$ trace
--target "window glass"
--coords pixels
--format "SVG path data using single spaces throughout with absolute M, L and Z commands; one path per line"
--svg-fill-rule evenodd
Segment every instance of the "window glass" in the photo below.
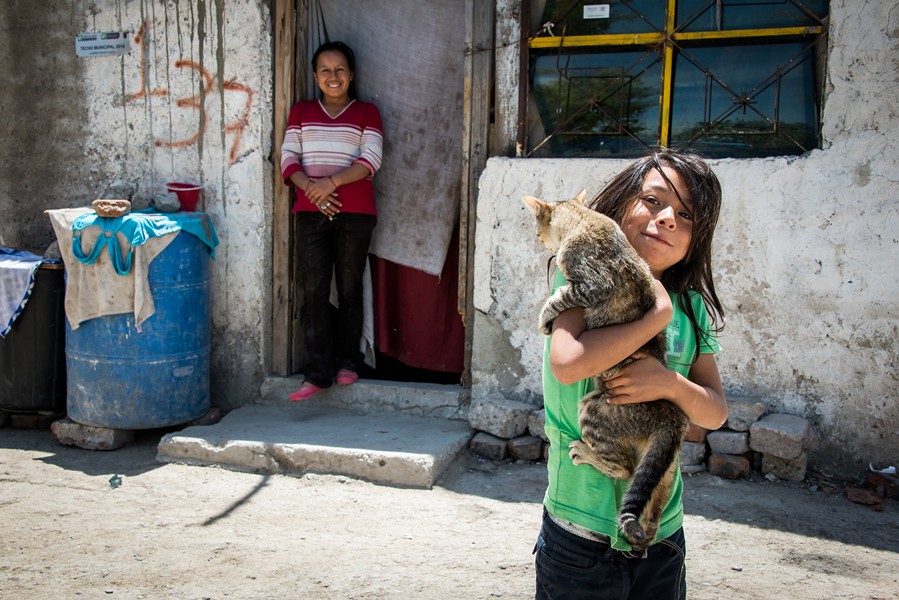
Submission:
M 671 146 L 677 147 L 685 145 L 710 156 L 761 156 L 798 154 L 817 147 L 817 119 L 815 110 L 813 61 L 810 51 L 803 43 L 774 44 L 685 49 L 680 52 L 676 60 L 671 117 Z
M 715 31 L 785 27 L 812 26 L 822 24 L 816 15 L 823 16 L 827 14 L 827 0 L 721 0 L 717 2 L 713 0 L 679 0 L 677 4 L 676 21 L 676 30 L 680 32 Z
M 541 14 L 540 25 L 553 22 L 552 34 L 558 36 L 563 35 L 587 35 L 659 32 L 664 29 L 665 2 L 658 0 L 634 0 L 627 2 L 620 0 L 606 2 L 561 0 L 547 0 Z
M 641 143 L 651 145 L 656 143 L 659 118 L 659 99 L 661 76 L 661 57 L 655 52 L 605 52 L 599 53 L 565 53 L 539 56 L 534 60 L 532 70 L 532 91 L 544 134 L 551 137 L 547 142 L 554 156 L 606 156 L 622 154 L 643 153 Z
M 826 51 L 828 0 L 619 0 L 602 4 L 575 0 L 531 0 L 531 24 L 528 57 L 529 98 L 526 107 L 525 153 L 529 156 L 582 157 L 639 156 L 649 147 L 660 144 L 691 149 L 713 157 L 752 157 L 801 154 L 820 146 L 821 75 Z M 676 10 L 671 24 L 664 21 L 667 8 Z

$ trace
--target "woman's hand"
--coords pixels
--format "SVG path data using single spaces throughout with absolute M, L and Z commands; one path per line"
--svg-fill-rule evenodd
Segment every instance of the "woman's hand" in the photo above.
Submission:
M 339 213 L 342 204 L 337 198 L 336 192 L 337 186 L 332 178 L 325 178 L 314 180 L 310 178 L 304 190 L 305 194 L 312 204 L 319 208 L 322 213 L 328 216 L 333 216 Z

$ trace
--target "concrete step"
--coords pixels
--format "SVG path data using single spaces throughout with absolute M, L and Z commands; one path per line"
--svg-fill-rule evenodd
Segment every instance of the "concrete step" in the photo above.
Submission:
M 195 426 L 163 436 L 158 447 L 157 461 L 202 465 L 216 465 L 238 470 L 292 474 L 314 473 L 346 475 L 388 485 L 430 488 L 459 452 L 466 447 L 473 433 L 467 421 L 421 416 L 422 412 L 458 414 L 459 406 L 452 410 L 438 402 L 438 409 L 428 401 L 399 401 L 395 395 L 388 403 L 399 402 L 409 414 L 387 411 L 351 412 L 341 407 L 354 396 L 344 392 L 364 387 L 357 383 L 325 398 L 323 393 L 304 403 L 291 405 L 282 399 L 279 405 L 267 404 L 248 405 L 233 410 L 215 425 Z M 269 390 L 273 399 L 281 393 Z
M 397 382 L 360 379 L 356 384 L 348 386 L 335 386 L 323 391 L 304 403 L 313 406 L 345 409 L 365 413 L 391 413 L 467 421 L 470 391 L 459 385 L 447 385 Z M 260 388 L 260 405 L 283 406 L 288 402 L 288 398 L 303 382 L 303 376 L 290 377 L 267 377 Z

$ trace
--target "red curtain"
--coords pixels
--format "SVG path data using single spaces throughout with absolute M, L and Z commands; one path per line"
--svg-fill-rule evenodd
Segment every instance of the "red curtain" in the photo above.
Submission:
M 397 264 L 372 255 L 372 274 L 373 280 L 375 344 L 377 350 L 411 367 L 450 373 L 462 373 L 464 358 L 464 327 L 457 309 L 458 285 L 458 227 L 451 241 L 441 276 L 436 277 L 419 270 Z

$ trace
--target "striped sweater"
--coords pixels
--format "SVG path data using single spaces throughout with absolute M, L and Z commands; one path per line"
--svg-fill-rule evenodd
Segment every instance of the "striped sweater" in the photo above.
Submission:
M 341 212 L 376 214 L 372 177 L 380 167 L 382 156 L 382 125 L 379 111 L 374 104 L 354 100 L 338 115 L 332 118 L 324 109 L 318 100 L 299 102 L 292 107 L 281 151 L 281 170 L 285 185 L 293 185 L 289 177 L 296 172 L 303 172 L 309 177 L 315 179 L 326 177 L 357 163 L 364 164 L 371 174 L 362 180 L 339 187 L 336 192 L 342 204 Z M 318 210 L 298 188 L 292 212 Z

